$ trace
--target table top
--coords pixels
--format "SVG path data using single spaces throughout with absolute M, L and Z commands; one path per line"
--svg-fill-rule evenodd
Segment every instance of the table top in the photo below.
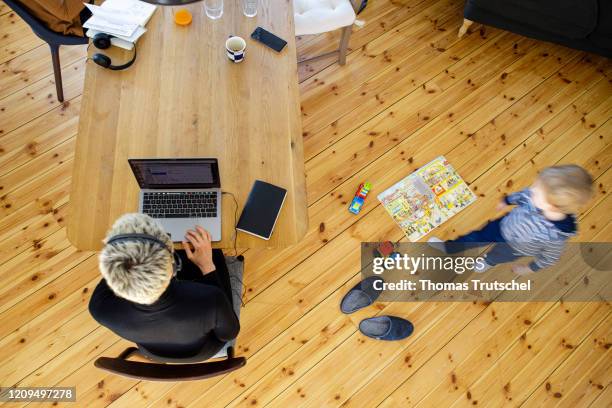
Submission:
M 206 18 L 201 1 L 187 6 L 194 16 L 191 25 L 182 28 L 173 22 L 173 7 L 159 7 L 147 25 L 147 32 L 138 42 L 138 56 L 133 66 L 123 72 L 100 68 L 91 61 L 87 63 L 73 173 L 67 233 L 70 241 L 79 249 L 96 250 L 101 248 L 106 231 L 121 214 L 137 211 L 139 187 L 129 167 L 128 158 L 211 157 L 219 159 L 221 189 L 237 196 L 239 216 L 254 181 L 260 179 L 287 189 L 288 194 L 270 241 L 239 232 L 236 244 L 238 248 L 288 246 L 300 240 L 307 230 L 306 197 L 292 1 L 261 0 L 257 16 L 249 19 L 242 14 L 240 0 L 225 1 L 223 17 L 217 20 Z M 222 241 L 215 243 L 214 247 L 229 248 L 234 246 L 234 204 L 231 197 L 223 195 Z M 280 54 L 252 40 L 249 36 L 258 25 L 288 41 L 286 47 Z M 231 35 L 238 35 L 248 41 L 244 61 L 235 65 L 225 56 L 225 40 Z M 130 52 L 114 49 L 108 53 L 116 65 L 130 58 Z M 90 53 L 97 52 L 92 45 Z

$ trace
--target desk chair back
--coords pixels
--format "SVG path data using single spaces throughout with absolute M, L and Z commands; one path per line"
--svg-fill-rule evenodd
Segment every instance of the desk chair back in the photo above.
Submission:
M 234 357 L 232 348 L 228 350 L 228 356 L 225 360 L 196 363 L 178 364 L 170 364 L 134 361 L 127 360 L 130 356 L 138 354 L 139 350 L 135 347 L 129 347 L 116 358 L 104 357 L 99 358 L 93 363 L 96 367 L 114 374 L 141 380 L 158 381 L 179 381 L 198 380 L 212 377 L 224 374 L 238 369 L 246 364 L 246 359 L 243 357 Z
M 82 45 L 88 43 L 88 37 L 83 37 L 72 35 L 66 35 L 50 30 L 46 25 L 31 14 L 19 1 L 13 0 L 4 0 L 7 5 L 29 25 L 35 34 L 49 45 L 51 53 L 55 79 L 57 96 L 59 103 L 64 101 L 59 54 L 59 45 Z

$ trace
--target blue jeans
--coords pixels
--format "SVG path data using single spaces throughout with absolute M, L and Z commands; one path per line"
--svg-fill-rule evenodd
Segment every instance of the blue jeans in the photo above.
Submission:
M 489 222 L 483 226 L 480 230 L 476 230 L 452 240 L 446 241 L 445 246 L 447 253 L 456 253 L 465 250 L 486 246 L 492 243 L 496 244 L 485 254 L 487 264 L 493 266 L 498 264 L 511 262 L 521 257 L 523 255 L 516 254 L 505 240 L 501 234 L 500 224 L 503 217 Z

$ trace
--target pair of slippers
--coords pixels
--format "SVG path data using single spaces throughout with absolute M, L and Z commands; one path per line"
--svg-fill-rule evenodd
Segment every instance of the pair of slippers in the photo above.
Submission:
M 412 323 L 407 320 L 398 317 L 383 315 L 362 320 L 359 324 L 359 329 L 362 334 L 371 338 L 379 340 L 400 340 L 406 338 L 411 335 L 414 329 Z M 384 282 L 382 278 L 378 276 L 371 276 L 366 278 L 359 283 L 348 292 L 341 301 L 340 308 L 343 313 L 348 314 L 353 313 L 372 304 L 380 295 L 382 291 L 374 288 L 377 281 Z

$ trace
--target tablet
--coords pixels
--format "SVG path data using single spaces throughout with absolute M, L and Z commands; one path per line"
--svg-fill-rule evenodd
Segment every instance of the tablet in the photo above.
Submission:
M 237 230 L 251 234 L 268 241 L 273 231 L 285 199 L 287 192 L 285 189 L 260 180 L 256 180 L 250 192 L 246 203 L 238 221 L 236 228 Z

